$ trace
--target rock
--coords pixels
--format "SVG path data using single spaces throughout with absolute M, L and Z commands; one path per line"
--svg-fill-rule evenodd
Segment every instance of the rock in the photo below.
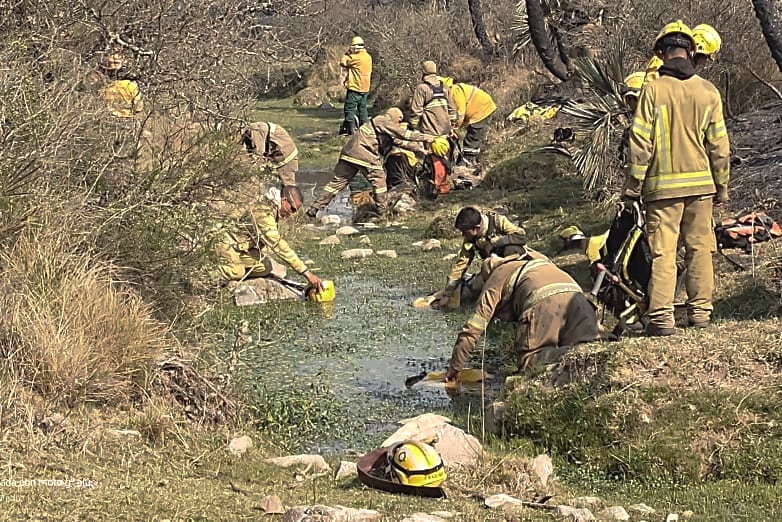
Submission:
M 320 110 L 331 111 L 335 109 L 335 106 L 330 102 L 323 102 L 319 107 Z M 331 99 L 331 97 L 327 91 L 326 95 L 330 97 Z
M 261 500 L 259 504 L 259 508 L 267 514 L 284 514 L 285 512 L 282 502 L 279 496 L 275 495 L 270 495 L 265 497 Z
M 454 260 L 459 256 L 455 253 L 452 253 L 440 258 L 444 261 L 449 261 Z
M 694 516 L 694 512 L 690 510 L 684 510 L 686 511 L 682 512 L 682 518 L 687 519 L 689 519 L 693 517 Z
M 318 245 L 337 245 L 341 244 L 341 242 L 340 238 L 336 235 L 330 235 L 332 236 L 328 236 L 320 241 Z
M 305 87 L 293 96 L 293 104 L 306 107 L 311 107 L 318 106 L 328 100 L 326 94 L 323 90 L 316 87 Z
M 590 496 L 585 496 L 581 497 L 577 497 L 570 502 L 574 506 L 580 508 L 597 509 L 602 508 L 605 504 L 604 500 L 598 497 Z
M 358 225 L 365 229 L 376 229 L 380 228 L 378 224 L 371 222 L 363 222 L 361 223 L 357 223 L 357 225 Z
M 541 484 L 545 487 L 551 474 L 553 473 L 553 464 L 549 455 L 541 454 L 534 458 L 531 463 L 531 472 L 540 480 Z
M 38 426 L 44 433 L 49 433 L 57 429 L 64 429 L 67 425 L 67 420 L 65 416 L 59 413 L 55 413 L 46 417 L 39 422 Z
M 679 518 L 678 514 L 672 513 L 666 517 L 666 522 L 678 522 Z
M 382 443 L 382 446 L 388 446 L 407 439 L 422 440 L 431 440 L 436 438 L 435 446 L 447 469 L 461 466 L 472 467 L 478 464 L 483 454 L 482 446 L 477 438 L 448 423 L 449 419 L 438 415 L 430 414 L 424 414 L 417 417 L 401 421 L 404 425 Z
M 112 429 L 108 432 L 116 437 L 120 438 L 133 439 L 140 439 L 142 435 L 139 431 L 135 430 L 125 429 Z
M 382 442 L 381 447 L 387 447 L 410 438 L 421 440 L 429 436 L 433 436 L 442 425 L 450 422 L 450 419 L 438 414 L 427 413 L 411 418 L 404 419 L 398 422 L 403 426 Z
M 438 516 L 425 513 L 415 513 L 401 520 L 401 522 L 443 522 L 446 520 Z
M 594 516 L 590 510 L 585 508 L 576 508 L 565 505 L 560 505 L 556 507 L 556 512 L 558 516 L 562 517 L 575 522 L 583 522 L 596 520 Z
M 340 216 L 331 214 L 330 215 L 326 215 L 320 218 L 321 224 L 325 226 L 330 226 L 328 225 L 337 226 L 341 225 L 341 220 Z
M 310 266 L 311 266 L 315 265 L 315 261 L 311 259 L 308 259 L 304 260 L 305 265 Z
M 329 98 L 336 101 L 343 102 L 345 95 L 345 87 L 341 84 L 331 84 L 326 87 L 326 93 Z
M 640 503 L 639 504 L 635 504 L 628 507 L 629 510 L 636 513 L 644 515 L 654 515 L 657 511 L 646 504 Z
M 381 250 L 376 252 L 378 255 L 385 256 L 391 258 L 398 258 L 397 254 L 395 250 Z
M 342 252 L 341 255 L 342 259 L 350 259 L 365 258 L 370 256 L 375 252 L 371 249 L 349 249 Z
M 237 457 L 241 456 L 248 450 L 253 447 L 253 443 L 251 437 L 244 435 L 239 437 L 233 438 L 230 442 L 228 446 L 228 452 Z
M 233 288 L 234 299 L 237 306 L 249 306 L 266 303 L 275 300 L 287 300 L 300 299 L 301 295 L 296 293 L 295 291 L 279 283 L 267 278 L 253 278 L 237 283 Z
M 416 201 L 408 194 L 402 194 L 393 206 L 392 209 L 393 211 L 401 214 L 415 211 L 416 207 Z
M 441 517 L 439 518 L 449 519 L 457 517 L 461 513 L 455 513 L 447 511 L 434 511 L 429 514 L 436 516 Z
M 599 520 L 612 521 L 630 521 L 630 516 L 626 510 L 621 506 L 612 506 L 604 509 L 598 513 L 597 517 Z
M 315 505 L 311 506 L 298 506 L 293 508 L 286 512 L 282 518 L 282 522 L 367 522 L 381 519 L 380 513 L 373 510 L 356 509 L 339 506 L 335 507 L 331 507 L 323 505 Z
M 367 235 L 363 235 L 359 237 L 359 243 L 365 245 L 371 245 L 371 240 Z
M 411 246 L 420 248 L 423 243 L 423 240 L 419 241 L 417 241 L 412 243 Z
M 318 474 L 329 472 L 331 469 L 322 456 L 318 455 L 305 454 L 297 455 L 265 459 L 263 462 L 285 468 L 296 466 L 304 469 L 303 474 L 311 472 Z
M 343 226 L 339 228 L 334 232 L 338 235 L 351 235 L 358 234 L 359 230 L 351 226 Z
M 427 239 L 421 243 L 420 248 L 424 251 L 430 251 L 436 249 L 441 249 L 441 242 L 436 239 Z
M 339 466 L 335 472 L 334 479 L 337 480 L 345 478 L 352 478 L 357 476 L 357 467 L 356 463 L 345 461 L 341 461 Z
M 495 401 L 487 408 L 484 417 L 485 430 L 488 432 L 498 434 L 502 428 L 502 424 L 507 408 L 506 403 L 502 401 Z
M 523 505 L 523 501 L 519 499 L 506 494 L 497 494 L 486 497 L 484 501 L 485 506 L 494 509 L 503 507 L 507 505 Z

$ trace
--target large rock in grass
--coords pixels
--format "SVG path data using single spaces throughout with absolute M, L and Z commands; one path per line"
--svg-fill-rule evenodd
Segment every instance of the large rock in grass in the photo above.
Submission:
M 236 306 L 249 306 L 268 303 L 268 302 L 278 300 L 293 300 L 300 299 L 301 295 L 290 288 L 268 278 L 256 278 L 247 280 L 240 282 L 231 282 L 228 287 L 232 289 Z
M 365 258 L 373 255 L 374 251 L 371 249 L 349 249 L 342 252 L 341 255 L 342 259 L 356 259 Z
M 282 522 L 368 522 L 378 520 L 382 517 L 376 510 L 355 509 L 339 506 L 333 507 L 322 505 L 313 505 L 311 506 L 298 506 L 291 509 L 283 515 Z
M 328 97 L 323 89 L 316 87 L 307 87 L 297 92 L 293 99 L 293 104 L 296 105 L 306 107 L 314 107 L 319 106 L 323 103 L 329 101 Z
M 397 442 L 409 439 L 424 441 L 436 439 L 435 447 L 442 458 L 444 465 L 448 468 L 461 467 L 476 467 L 483 455 L 482 445 L 475 437 L 448 423 L 449 419 L 438 415 L 424 414 L 417 417 L 400 421 L 404 425 L 383 442 L 381 446 L 389 446 Z

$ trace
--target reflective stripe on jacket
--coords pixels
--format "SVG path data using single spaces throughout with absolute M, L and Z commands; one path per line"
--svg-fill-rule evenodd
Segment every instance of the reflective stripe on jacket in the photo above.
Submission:
M 728 187 L 730 165 L 730 148 L 723 115 L 721 98 L 717 89 L 708 81 L 696 75 L 684 80 L 665 75 L 645 85 L 642 91 L 631 129 L 629 159 L 627 167 L 626 193 L 641 195 L 647 201 L 714 194 L 718 186 Z

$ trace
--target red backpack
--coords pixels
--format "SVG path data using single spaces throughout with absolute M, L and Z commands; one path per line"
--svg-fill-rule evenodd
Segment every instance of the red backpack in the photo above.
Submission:
M 782 237 L 782 227 L 764 212 L 752 212 L 724 220 L 714 228 L 718 249 L 735 248 L 741 248 L 747 253 L 751 253 L 754 244 Z

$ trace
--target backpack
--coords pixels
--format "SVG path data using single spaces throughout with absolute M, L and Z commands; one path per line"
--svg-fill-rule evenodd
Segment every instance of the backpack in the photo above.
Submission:
M 782 227 L 764 212 L 750 212 L 733 218 L 723 220 L 720 224 L 716 225 L 714 229 L 718 249 L 735 248 L 741 248 L 747 253 L 752 253 L 754 243 L 759 243 L 782 237 Z

